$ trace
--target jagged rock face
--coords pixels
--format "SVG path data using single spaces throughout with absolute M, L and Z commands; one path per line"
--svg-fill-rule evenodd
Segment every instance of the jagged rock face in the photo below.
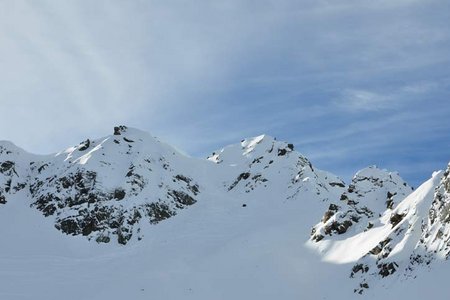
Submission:
M 21 181 L 13 181 L 18 177 L 13 160 L 0 163 L 0 172 L 3 176 L 4 186 L 1 190 L 0 202 L 7 202 L 4 194 L 27 187 L 32 199 L 31 206 L 41 211 L 44 216 L 55 218 L 55 227 L 67 235 L 82 235 L 100 242 L 108 242 L 114 239 L 124 245 L 135 235 L 138 240 L 142 238 L 141 228 L 142 222 L 154 224 L 176 215 L 178 210 L 185 208 L 195 203 L 197 197 L 201 192 L 198 184 L 189 174 L 180 174 L 174 170 L 178 161 L 178 153 L 143 133 L 122 126 L 115 129 L 115 135 L 97 140 L 87 140 L 57 155 L 31 162 L 28 169 L 28 176 L 21 176 Z
M 450 164 L 445 172 L 439 185 L 437 186 L 432 205 L 428 213 L 428 223 L 424 226 L 421 240 L 421 244 L 427 252 L 433 252 L 437 254 L 437 256 L 447 259 L 450 257 Z
M 370 230 L 383 214 L 389 214 L 398 203 L 411 193 L 413 189 L 397 174 L 381 170 L 373 166 L 360 171 L 353 177 L 352 182 L 344 193 L 341 194 L 339 200 L 332 201 L 328 209 L 325 213 L 320 223 L 315 226 L 312 231 L 312 240 L 317 242 L 335 235 L 341 235 L 351 231 L 349 234 L 366 230 Z M 392 221 L 393 227 L 400 216 L 392 215 Z

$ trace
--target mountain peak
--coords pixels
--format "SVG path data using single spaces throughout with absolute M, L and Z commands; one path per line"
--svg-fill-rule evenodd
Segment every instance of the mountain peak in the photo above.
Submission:
M 234 144 L 227 146 L 219 151 L 215 151 L 212 155 L 208 157 L 208 160 L 218 163 L 222 163 L 223 162 L 230 165 L 235 165 L 245 163 L 246 161 L 271 157 L 273 159 L 277 159 L 275 158 L 285 156 L 294 151 L 294 145 L 283 141 L 279 141 L 274 137 L 265 134 L 257 136 L 244 139 L 238 144 Z

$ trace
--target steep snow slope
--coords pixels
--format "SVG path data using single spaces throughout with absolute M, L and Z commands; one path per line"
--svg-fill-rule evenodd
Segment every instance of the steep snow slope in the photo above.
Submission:
M 31 155 L 6 142 L 0 144 L 0 231 L 4 241 L 0 247 L 0 299 L 220 299 L 381 299 L 395 299 L 406 296 L 415 299 L 422 294 L 444 295 L 443 278 L 432 281 L 434 272 L 443 276 L 449 274 L 440 262 L 445 259 L 446 227 L 445 207 L 448 200 L 448 173 L 439 173 L 409 196 L 411 189 L 397 174 L 373 168 L 360 171 L 349 186 L 332 174 L 318 170 L 290 144 L 265 136 L 250 138 L 215 152 L 208 160 L 189 158 L 144 132 L 132 128 L 116 127 L 113 134 L 99 139 L 88 140 L 55 155 L 43 156 Z M 340 223 L 357 218 L 341 235 L 334 229 L 325 234 L 330 219 Z M 324 211 L 329 219 L 314 226 L 313 238 L 307 242 L 312 226 L 321 219 Z M 430 206 L 441 217 L 427 224 Z M 378 274 L 385 269 L 390 274 L 389 262 L 398 271 L 388 277 Z M 438 248 L 444 250 L 440 256 L 428 254 Z M 442 243 L 436 243 L 432 235 L 443 236 Z M 413 282 L 419 281 L 423 286 L 420 290 Z M 367 253 L 378 246 L 377 254 Z M 332 205 L 336 206 L 332 214 L 328 212 Z M 315 238 L 322 231 L 323 239 Z M 366 231 L 369 222 L 374 225 Z
M 349 210 L 353 213 L 360 211 L 366 216 L 366 210 L 353 209 L 354 205 L 350 203 L 351 208 L 342 209 L 338 207 L 332 211 L 333 215 L 329 217 L 330 213 L 327 211 L 321 223 L 315 226 L 309 246 L 318 250 L 324 257 L 325 261 L 337 263 L 354 263 L 349 276 L 358 280 L 354 292 L 361 293 L 373 286 L 391 284 L 397 280 L 416 276 L 417 268 L 427 268 L 432 260 L 436 258 L 442 258 L 442 253 L 436 252 L 436 234 L 432 240 L 430 231 L 444 231 L 443 224 L 435 225 L 429 216 L 436 212 L 436 205 L 441 216 L 445 214 L 445 207 L 439 206 L 436 199 L 442 199 L 440 192 L 446 192 L 441 190 L 445 183 L 441 172 L 434 173 L 432 178 L 423 184 L 414 192 L 398 203 L 393 205 L 388 204 L 386 211 L 378 210 L 376 216 L 368 222 L 369 226 L 356 228 L 352 231 L 340 236 L 334 236 L 329 227 L 334 228 L 342 225 L 333 225 L 338 220 L 345 219 Z M 317 238 L 319 232 L 325 232 L 332 236 L 326 238 Z M 352 214 L 352 220 L 357 223 L 363 218 L 359 219 Z M 373 201 L 381 201 L 372 195 L 369 199 Z M 390 202 L 392 192 L 388 192 L 388 203 Z M 396 185 L 402 182 L 397 177 Z M 440 239 L 440 249 L 444 248 Z M 435 207 L 430 209 L 433 202 Z M 390 280 L 384 279 L 388 277 L 392 278 Z

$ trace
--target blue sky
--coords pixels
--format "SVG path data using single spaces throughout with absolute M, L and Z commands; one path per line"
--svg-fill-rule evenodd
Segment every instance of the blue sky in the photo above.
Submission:
M 318 167 L 335 173 L 347 181 L 355 171 L 372 164 L 398 172 L 415 187 L 435 170 L 445 168 L 450 159 L 450 1 L 383 0 L 377 1 L 352 0 L 332 1 L 316 0 L 230 1 L 112 1 L 36 1 L 0 0 L 0 139 L 10 140 L 29 151 L 39 153 L 56 152 L 87 138 L 110 134 L 114 125 L 125 124 L 148 131 L 193 156 L 203 157 L 217 148 L 263 133 L 291 142 Z

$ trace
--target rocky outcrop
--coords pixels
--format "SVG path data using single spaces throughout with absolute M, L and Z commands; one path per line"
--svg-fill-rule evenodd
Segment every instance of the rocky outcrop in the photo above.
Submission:
M 372 166 L 358 172 L 353 178 L 351 184 L 347 187 L 346 191 L 341 194 L 339 199 L 332 202 L 323 217 L 320 223 L 313 227 L 311 239 L 316 242 L 321 241 L 326 237 L 330 237 L 334 235 L 342 235 L 346 233 L 351 229 L 352 233 L 370 230 L 383 213 L 388 213 L 402 200 L 414 190 L 396 173 L 392 173 Z M 391 220 L 393 225 L 401 220 L 401 215 L 393 215 Z
M 450 258 L 450 163 L 442 176 L 442 179 L 436 189 L 431 207 L 428 212 L 428 222 L 423 227 L 423 232 L 420 240 L 420 244 L 426 252 L 433 252 L 439 257 L 446 259 Z

